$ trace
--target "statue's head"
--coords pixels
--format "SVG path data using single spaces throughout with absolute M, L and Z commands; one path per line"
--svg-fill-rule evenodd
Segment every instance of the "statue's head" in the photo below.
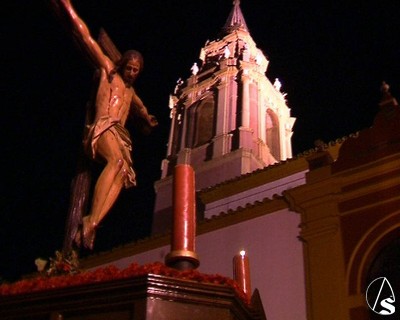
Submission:
M 143 69 L 144 64 L 143 57 L 140 52 L 134 50 L 126 51 L 116 65 L 117 72 L 120 74 L 123 79 L 127 84 L 132 85 L 140 73 Z

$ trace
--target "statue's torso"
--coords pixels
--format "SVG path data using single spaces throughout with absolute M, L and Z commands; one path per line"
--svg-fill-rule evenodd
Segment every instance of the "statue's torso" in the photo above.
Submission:
M 134 92 L 132 88 L 126 86 L 121 76 L 117 73 L 115 74 L 110 82 L 104 69 L 101 69 L 100 81 L 96 98 L 96 106 L 95 121 L 101 117 L 108 116 L 114 120 L 118 120 L 124 126 L 128 116 L 132 99 Z

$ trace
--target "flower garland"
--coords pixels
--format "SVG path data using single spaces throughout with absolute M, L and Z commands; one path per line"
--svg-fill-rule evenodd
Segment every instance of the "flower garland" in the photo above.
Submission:
M 48 290 L 73 286 L 130 278 L 143 276 L 149 274 L 153 274 L 171 277 L 205 283 L 224 285 L 232 287 L 236 291 L 238 295 L 246 304 L 251 304 L 244 292 L 234 280 L 217 274 L 213 275 L 203 274 L 196 270 L 181 271 L 168 267 L 159 261 L 151 264 L 140 265 L 135 262 L 125 269 L 120 269 L 113 265 L 99 268 L 93 271 L 87 271 L 74 274 L 68 274 L 53 276 L 40 275 L 34 278 L 21 280 L 11 284 L 4 284 L 0 285 L 0 296 L 14 295 Z

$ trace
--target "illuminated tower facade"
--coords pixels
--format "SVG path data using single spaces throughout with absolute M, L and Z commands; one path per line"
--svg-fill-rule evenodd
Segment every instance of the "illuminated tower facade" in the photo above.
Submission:
M 193 65 L 191 69 L 192 73 L 188 79 L 178 81 L 174 91 L 170 98 L 171 124 L 166 158 L 162 161 L 162 177 L 155 183 L 156 199 L 153 221 L 153 234 L 161 232 L 170 227 L 171 212 L 172 174 L 175 165 L 183 163 L 192 164 L 196 173 L 196 189 L 204 189 L 286 159 L 292 157 L 291 144 L 292 129 L 295 119 L 292 117 L 278 79 L 271 83 L 265 74 L 269 63 L 268 59 L 256 45 L 250 34 L 240 7 L 240 1 L 234 1 L 233 7 L 223 28 L 219 39 L 206 42 L 200 53 L 200 62 Z

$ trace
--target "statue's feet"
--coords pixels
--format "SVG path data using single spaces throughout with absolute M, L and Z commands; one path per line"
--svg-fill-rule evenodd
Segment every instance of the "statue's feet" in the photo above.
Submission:
M 83 246 L 91 250 L 93 249 L 95 236 L 95 230 L 97 226 L 97 224 L 90 221 L 90 220 L 89 216 L 85 216 L 83 219 L 82 231 L 83 239 Z

